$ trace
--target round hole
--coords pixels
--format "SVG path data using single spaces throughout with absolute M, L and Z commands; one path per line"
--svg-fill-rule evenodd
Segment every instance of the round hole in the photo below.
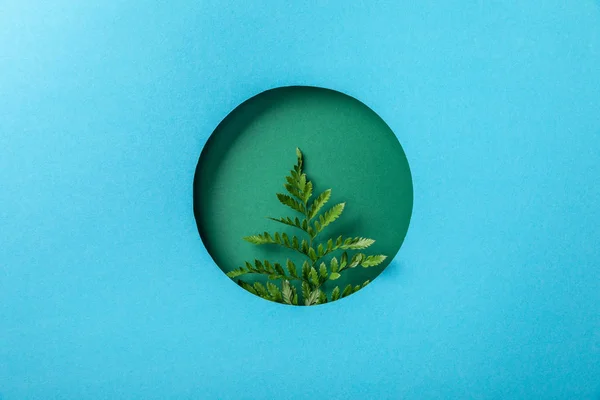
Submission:
M 241 275 L 231 278 L 247 290 L 274 301 L 312 305 L 335 301 L 361 289 L 366 281 L 372 282 L 395 257 L 407 233 L 413 205 L 413 186 L 407 158 L 396 136 L 385 122 L 371 109 L 356 99 L 336 91 L 314 87 L 292 86 L 265 91 L 240 104 L 218 125 L 201 152 L 194 180 L 194 211 L 199 232 L 206 249 L 220 269 L 227 274 L 237 269 Z M 332 190 L 329 199 L 312 219 L 319 203 L 315 200 L 328 189 Z M 303 184 L 302 172 L 313 187 L 310 199 L 303 198 L 309 194 L 308 183 Z M 295 265 L 297 280 L 287 268 L 288 259 Z M 308 276 L 302 276 L 304 261 L 308 263 Z M 301 151 L 302 160 L 299 164 L 296 148 Z M 344 252 L 347 256 L 346 266 L 342 269 Z M 266 218 L 284 219 L 285 223 Z M 374 239 L 373 244 L 360 238 Z M 327 269 L 321 272 L 322 261 Z M 300 175 L 294 175 L 301 165 Z

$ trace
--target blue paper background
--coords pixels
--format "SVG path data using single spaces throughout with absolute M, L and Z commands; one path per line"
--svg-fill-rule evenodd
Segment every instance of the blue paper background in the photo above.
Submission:
M 399 1 L 381 2 L 177 1 L 17 1 L 2 2 L 0 13 L 0 397 L 4 400 L 43 399 L 448 399 L 597 399 L 600 395 L 600 10 L 597 1 Z M 192 212 L 192 179 L 199 153 L 209 134 L 227 113 L 245 99 L 267 88 L 294 84 L 323 86 L 351 94 L 374 109 L 396 132 L 411 163 L 415 193 L 414 214 L 406 241 L 392 265 L 371 285 L 351 298 L 320 308 L 281 307 L 238 290 L 212 262 L 200 242 Z

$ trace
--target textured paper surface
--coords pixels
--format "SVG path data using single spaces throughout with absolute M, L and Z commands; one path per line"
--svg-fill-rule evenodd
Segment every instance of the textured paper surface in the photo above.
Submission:
M 597 1 L 442 2 L 433 0 L 373 2 L 178 1 L 170 2 L 53 0 L 3 2 L 0 22 L 0 396 L 5 400 L 42 399 L 90 400 L 105 399 L 418 399 L 594 399 L 600 396 L 600 257 L 599 152 L 600 144 L 600 9 Z M 376 110 L 398 136 L 409 159 L 416 193 L 410 230 L 397 258 L 376 280 L 374 286 L 329 307 L 280 307 L 241 292 L 212 262 L 199 239 L 192 208 L 192 182 L 200 151 L 217 124 L 238 104 L 263 90 L 284 85 L 322 85 L 350 94 Z

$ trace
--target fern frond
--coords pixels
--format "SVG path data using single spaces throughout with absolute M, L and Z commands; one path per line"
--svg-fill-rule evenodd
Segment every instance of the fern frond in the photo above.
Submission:
M 310 296 L 311 292 L 311 289 L 309 284 L 305 281 L 303 281 L 301 285 L 302 295 L 305 302 L 307 301 Z
M 330 262 L 330 268 L 332 272 L 333 273 L 337 273 L 339 269 L 339 266 L 338 261 L 336 257 L 333 257 Z
M 319 289 L 315 289 L 315 290 L 311 292 L 305 300 L 305 305 L 309 306 L 310 305 L 319 304 L 320 294 L 321 296 L 321 290 Z
M 305 209 L 304 205 L 293 198 L 287 195 L 279 193 L 276 194 L 276 195 L 278 199 L 281 203 L 302 214 L 305 214 Z
M 290 271 L 290 275 L 286 274 L 282 266 L 278 263 L 271 264 L 269 261 L 265 260 L 264 263 L 259 260 L 255 260 L 254 265 L 248 262 L 245 263 L 245 267 L 239 267 L 227 273 L 227 276 L 233 279 L 246 274 L 258 274 L 267 275 L 270 280 L 286 279 L 287 280 L 300 280 L 300 278 L 292 274 L 288 264 L 288 271 Z
M 308 212 L 308 219 L 309 221 L 313 219 L 318 213 L 320 210 L 327 202 L 330 198 L 331 193 L 331 189 L 327 189 L 316 198 L 309 207 Z
M 267 282 L 267 289 L 270 296 L 273 301 L 279 302 L 283 301 L 283 298 L 282 293 L 278 287 L 274 284 L 270 282 Z
M 256 234 L 258 235 L 254 235 L 243 237 L 243 241 L 244 240 L 256 245 L 271 244 L 273 244 L 277 242 L 268 234 Z
M 281 276 L 285 276 L 285 272 L 282 266 L 278 263 L 274 263 L 274 269 L 277 274 Z
M 320 294 L 319 292 L 318 304 L 324 304 L 328 302 L 327 296 L 325 292 L 320 290 L 319 289 Z
M 374 240 L 360 237 L 351 238 L 343 239 L 342 236 L 339 236 L 334 244 L 333 239 L 329 239 L 327 242 L 327 248 L 324 248 L 322 244 L 319 244 L 317 251 L 317 260 L 339 249 L 348 250 L 355 250 L 364 249 L 368 247 L 375 242 Z
M 344 289 L 341 295 L 341 298 L 343 298 L 353 293 L 353 288 L 351 284 L 348 284 Z
M 314 254 L 314 248 L 313 250 L 311 246 L 310 248 L 308 242 L 304 239 L 303 239 L 300 246 L 300 249 L 303 254 L 310 255 L 308 256 L 312 259 L 313 258 L 310 254 L 311 249 Z
M 349 238 L 344 241 L 338 248 L 346 250 L 346 249 L 355 250 L 361 249 L 365 249 L 372 245 L 376 240 L 360 237 L 356 237 L 354 238 Z
M 302 170 L 303 162 L 303 156 L 301 150 L 298 148 L 296 148 L 297 163 L 296 166 L 298 167 L 298 171 L 300 171 Z
M 306 189 L 307 179 L 306 174 L 303 173 L 299 175 L 298 182 L 298 189 L 303 193 L 304 193 Z
M 302 266 L 302 278 L 304 281 L 308 281 L 309 280 L 310 270 L 310 264 L 306 261 L 305 260 Z
M 306 204 L 312 196 L 313 188 L 312 182 L 308 181 L 307 180 L 305 188 L 302 194 L 302 201 Z
M 361 253 L 356 253 L 352 258 L 348 266 L 348 268 L 354 268 L 360 264 L 362 264 L 361 263 L 365 257 L 365 255 Z
M 339 286 L 337 286 L 332 290 L 331 300 L 334 301 L 338 300 L 340 297 L 340 290 Z
M 361 266 L 366 268 L 376 266 L 382 263 L 382 262 L 388 257 L 384 255 L 370 255 L 372 256 L 368 256 L 361 261 Z
M 275 270 L 272 264 L 267 260 L 265 260 L 263 266 L 264 264 L 264 269 L 267 273 L 272 274 L 276 273 L 275 272 Z
M 315 251 L 312 247 L 309 247 L 308 250 L 308 256 L 310 257 L 311 261 L 315 262 L 318 258 L 318 257 Z
M 292 177 L 288 177 L 288 183 L 284 184 L 285 189 L 293 196 L 298 199 L 298 200 L 303 201 L 304 196 L 302 192 L 303 191 L 300 191 L 296 185 L 296 183 Z
M 318 286 L 320 282 L 317 270 L 313 267 L 311 267 L 309 275 L 309 280 L 313 285 Z
M 281 289 L 283 303 L 291 305 L 293 304 L 293 292 L 290 284 L 289 281 L 285 280 L 282 283 L 282 291 Z
M 298 243 L 298 239 L 296 236 L 292 236 L 291 242 L 288 236 L 283 232 L 280 236 L 277 232 L 275 235 L 271 236 L 267 231 L 262 234 L 253 235 L 244 237 L 243 239 L 248 242 L 256 245 L 275 244 L 289 249 L 294 250 L 304 255 L 308 255 L 308 249 L 309 251 L 308 242 L 304 246 L 305 241 L 303 239 L 302 246 Z
M 323 261 L 320 265 L 319 270 L 319 282 L 321 283 L 327 280 L 329 275 L 327 269 L 326 265 Z
M 319 233 L 327 226 L 333 222 L 338 218 L 339 218 L 343 211 L 346 203 L 340 203 L 327 210 L 323 215 L 319 216 L 319 221 L 315 221 L 314 225 L 315 227 L 315 231 L 314 238 Z
M 293 293 L 292 304 L 294 305 L 298 305 L 298 295 L 297 290 L 295 286 L 292 286 L 291 288 Z
M 291 277 L 297 278 L 298 277 L 296 267 L 294 263 L 290 260 L 288 259 L 286 263 L 286 266 L 289 273 Z
M 261 297 L 269 299 L 268 298 L 269 296 L 266 288 L 259 282 L 255 282 L 253 285 L 254 288 L 257 294 Z
M 242 267 L 239 268 L 237 268 L 231 271 L 226 273 L 226 274 L 228 277 L 233 279 L 246 274 L 253 273 Z
M 347 252 L 343 252 L 341 257 L 340 260 L 340 266 L 339 271 L 343 270 L 347 266 L 348 256 Z
M 295 251 L 307 257 L 300 270 L 289 258 L 284 265 L 267 261 L 256 260 L 252 263 L 246 262 L 243 266 L 226 273 L 230 278 L 234 279 L 247 274 L 257 274 L 266 275 L 268 279 L 266 285 L 259 282 L 252 284 L 237 280 L 238 285 L 258 296 L 276 302 L 298 306 L 300 289 L 303 305 L 322 304 L 342 298 L 354 293 L 369 284 L 368 280 L 361 285 L 348 284 L 342 291 L 338 285 L 333 289 L 330 296 L 320 287 L 329 280 L 338 280 L 346 268 L 355 268 L 359 265 L 366 268 L 380 265 L 387 257 L 383 255 L 366 256 L 362 253 L 354 254 L 350 260 L 347 250 L 363 250 L 371 246 L 376 241 L 363 237 L 343 237 L 331 238 L 316 244 L 314 239 L 329 225 L 338 219 L 344 211 L 346 203 L 338 203 L 322 213 L 324 206 L 331 200 L 331 188 L 324 191 L 313 199 L 313 184 L 303 171 L 304 164 L 302 152 L 297 147 L 296 152 L 297 162 L 285 180 L 284 186 L 288 194 L 276 193 L 280 203 L 303 215 L 298 217 L 267 218 L 285 225 L 300 229 L 308 235 L 306 239 L 281 232 L 272 234 L 268 232 L 244 237 L 245 241 L 256 245 L 273 244 Z M 337 250 L 344 250 L 339 258 L 333 257 L 328 263 L 320 261 L 323 257 Z M 302 283 L 297 287 L 291 284 L 292 279 Z M 281 285 L 276 284 L 275 280 L 281 280 Z

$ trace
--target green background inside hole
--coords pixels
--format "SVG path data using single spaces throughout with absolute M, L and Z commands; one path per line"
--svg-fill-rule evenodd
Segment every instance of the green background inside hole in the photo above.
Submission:
M 323 286 L 328 293 L 334 285 L 359 284 L 380 274 L 398 252 L 407 232 L 413 204 L 413 187 L 407 158 L 397 138 L 386 123 L 370 108 L 350 96 L 328 89 L 294 86 L 269 90 L 253 97 L 240 105 L 222 121 L 208 140 L 200 156 L 194 183 L 194 210 L 199 232 L 209 253 L 220 268 L 226 272 L 255 259 L 284 263 L 287 257 L 299 264 L 305 259 L 293 251 L 275 246 L 256 246 L 242 240 L 243 236 L 264 232 L 285 232 L 303 237 L 301 231 L 264 218 L 297 215 L 294 211 L 278 202 L 275 193 L 284 193 L 285 177 L 296 162 L 295 148 L 299 147 L 304 154 L 304 169 L 314 186 L 314 196 L 331 187 L 333 195 L 324 210 L 335 203 L 346 202 L 346 207 L 341 217 L 321 233 L 320 241 L 339 236 L 364 236 L 377 240 L 365 253 L 388 255 L 387 261 L 377 267 L 348 270 L 340 279 Z

